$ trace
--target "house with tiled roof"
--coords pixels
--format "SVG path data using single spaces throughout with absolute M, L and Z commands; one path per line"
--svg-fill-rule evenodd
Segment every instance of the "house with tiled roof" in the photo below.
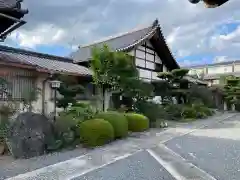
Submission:
M 87 45 L 81 46 L 79 48 L 76 52 L 72 53 L 71 56 L 74 60 L 74 62 L 87 67 L 91 59 L 91 51 L 93 47 L 102 47 L 105 43 L 108 47 L 114 51 L 122 51 L 127 52 L 134 57 L 136 66 L 138 68 L 140 77 L 141 78 L 146 81 L 150 81 L 157 80 L 157 72 L 167 71 L 179 68 L 179 66 L 168 47 L 165 40 L 163 35 L 159 24 L 157 20 L 149 26 L 136 30 L 119 35 L 108 38 L 104 40 L 95 42 Z
M 157 72 L 165 72 L 180 68 L 179 64 L 177 63 L 168 46 L 163 35 L 159 22 L 156 19 L 152 24 L 146 27 L 135 30 L 111 37 L 85 45 L 79 47 L 77 51 L 71 54 L 71 59 L 72 57 L 75 63 L 88 67 L 91 60 L 91 52 L 93 47 L 101 47 L 105 44 L 113 51 L 121 51 L 126 52 L 134 57 L 135 64 L 139 72 L 139 78 L 143 80 L 148 82 L 153 83 L 159 80 L 157 76 Z M 109 102 L 111 98 L 111 94 L 105 92 L 105 100 L 104 107 L 106 110 L 109 106 Z M 206 83 L 195 78 L 189 77 L 185 77 L 190 81 L 196 83 L 204 84 Z
M 28 10 L 26 10 L 22 9 L 21 4 L 22 0 L 0 0 L 0 41 L 3 41 L 6 37 L 7 35 L 13 31 L 26 23 L 22 18 L 24 17 L 24 15 L 28 13 Z
M 9 95 L 4 94 L 4 92 L 0 93 L 0 101 L 13 101 L 21 103 L 23 99 L 27 92 L 31 92 L 32 90 L 37 88 L 41 90 L 37 101 L 33 105 L 33 111 L 41 113 L 48 114 L 54 111 L 54 103 L 53 99 L 54 92 L 50 84 L 51 77 L 55 74 L 64 74 L 68 75 L 77 76 L 80 82 L 79 83 L 85 82 L 89 82 L 91 79 L 91 71 L 87 68 L 73 63 L 73 59 L 45 54 L 9 47 L 4 46 L 0 46 L 0 77 L 4 78 L 12 86 L 8 86 L 7 93 Z

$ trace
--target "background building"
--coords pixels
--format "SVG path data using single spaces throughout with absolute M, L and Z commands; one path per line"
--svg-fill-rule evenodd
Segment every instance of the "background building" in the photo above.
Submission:
M 236 61 L 231 61 L 218 63 L 212 64 L 185 67 L 190 69 L 189 74 L 189 75 L 194 76 L 207 81 L 209 85 L 218 84 L 222 83 L 221 82 L 220 80 L 222 76 L 232 75 L 240 77 L 240 60 Z

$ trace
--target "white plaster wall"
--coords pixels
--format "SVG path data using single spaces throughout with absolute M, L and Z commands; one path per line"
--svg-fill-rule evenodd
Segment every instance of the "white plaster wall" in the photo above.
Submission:
M 162 64 L 162 60 L 157 56 L 156 57 L 156 63 Z
M 234 67 L 234 71 L 236 72 L 240 72 L 240 64 L 235 64 Z
M 208 67 L 208 74 L 214 74 L 227 73 L 232 72 L 232 65 L 224 65 L 220 66 Z
M 168 71 L 165 65 L 163 65 L 163 72 L 167 72 Z

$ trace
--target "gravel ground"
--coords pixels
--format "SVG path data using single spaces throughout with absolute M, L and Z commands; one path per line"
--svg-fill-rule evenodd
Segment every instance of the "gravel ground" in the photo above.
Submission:
M 147 151 L 143 151 L 131 156 L 130 157 L 116 162 L 99 169 L 92 171 L 89 173 L 73 179 L 71 180 L 176 180 L 153 158 Z
M 213 176 L 218 180 L 240 180 L 240 120 L 240 115 L 237 116 L 221 123 L 216 124 L 181 137 L 176 138 L 165 143 L 166 146 L 208 173 Z

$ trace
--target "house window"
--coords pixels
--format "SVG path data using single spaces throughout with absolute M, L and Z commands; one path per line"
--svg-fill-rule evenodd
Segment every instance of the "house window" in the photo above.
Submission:
M 36 85 L 35 82 L 35 78 L 31 77 L 19 76 L 9 76 L 5 77 L 1 77 L 8 83 L 1 83 L 0 88 L 1 89 L 0 94 L 0 99 L 3 100 L 7 100 L 12 99 L 10 100 L 15 100 L 19 101 L 27 97 L 30 92 L 35 89 Z

